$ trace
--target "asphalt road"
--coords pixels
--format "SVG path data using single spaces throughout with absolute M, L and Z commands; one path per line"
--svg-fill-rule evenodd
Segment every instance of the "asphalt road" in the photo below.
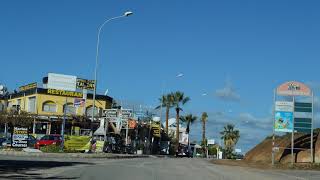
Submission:
M 109 180 L 124 180 L 128 179 L 133 180 L 206 180 L 278 180 L 303 180 L 305 179 L 320 180 L 320 171 L 278 170 L 264 170 L 241 167 L 216 165 L 212 164 L 205 160 L 200 159 L 160 158 L 130 159 L 121 160 L 99 159 L 45 159 L 37 160 L 25 158 L 0 157 L 0 179 L 74 179 L 93 180 L 98 179 Z

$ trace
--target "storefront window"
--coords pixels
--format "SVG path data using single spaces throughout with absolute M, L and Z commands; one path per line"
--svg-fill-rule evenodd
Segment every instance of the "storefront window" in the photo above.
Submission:
M 34 113 L 35 111 L 35 109 L 36 97 L 29 97 L 28 100 L 28 112 Z
M 46 101 L 48 102 L 43 103 L 43 108 L 41 109 L 45 112 L 57 112 L 57 106 L 54 102 L 50 101 Z
M 76 107 L 74 107 L 72 103 L 69 103 L 64 105 L 64 110 L 66 113 L 67 114 L 75 115 L 76 113 Z
M 93 106 L 91 106 L 87 108 L 86 111 L 86 115 L 90 117 L 91 115 L 92 117 L 92 112 L 93 108 L 92 110 Z M 99 114 L 99 109 L 96 107 L 94 111 L 94 116 L 98 116 Z

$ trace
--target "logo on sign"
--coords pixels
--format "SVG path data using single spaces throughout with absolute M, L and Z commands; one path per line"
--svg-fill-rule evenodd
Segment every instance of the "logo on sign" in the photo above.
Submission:
M 85 103 L 85 99 L 81 99 L 77 98 L 74 100 L 74 106 L 77 107 L 84 107 Z

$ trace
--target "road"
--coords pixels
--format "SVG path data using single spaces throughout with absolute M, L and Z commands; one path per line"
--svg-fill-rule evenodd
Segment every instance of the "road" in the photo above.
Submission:
M 206 180 L 210 179 L 213 180 L 278 180 L 316 180 L 320 179 L 320 171 L 278 170 L 262 170 L 243 167 L 225 166 L 212 164 L 206 160 L 181 158 L 177 159 L 173 158 L 155 158 L 114 160 L 106 159 L 45 159 L 37 160 L 25 158 L 0 157 L 0 179 L 70 179 L 97 180 L 101 179 L 106 180 L 124 180 L 128 179 L 133 180 Z

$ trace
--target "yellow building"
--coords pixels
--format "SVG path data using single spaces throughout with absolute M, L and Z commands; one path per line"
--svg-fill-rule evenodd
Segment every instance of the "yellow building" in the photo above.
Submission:
M 71 121 L 80 116 L 85 117 L 89 123 L 92 115 L 93 99 L 93 94 L 88 94 L 84 96 L 82 92 L 70 91 L 51 89 L 40 88 L 34 87 L 35 88 L 28 89 L 10 94 L 8 97 L 7 108 L 16 108 L 22 111 L 28 112 L 37 115 L 38 119 L 33 129 L 33 133 L 38 134 L 60 134 L 61 130 L 61 121 L 65 111 L 68 120 L 65 128 L 70 130 L 74 127 L 71 127 Z M 103 110 L 111 108 L 113 98 L 103 95 L 96 95 L 95 107 L 95 116 L 101 116 Z

